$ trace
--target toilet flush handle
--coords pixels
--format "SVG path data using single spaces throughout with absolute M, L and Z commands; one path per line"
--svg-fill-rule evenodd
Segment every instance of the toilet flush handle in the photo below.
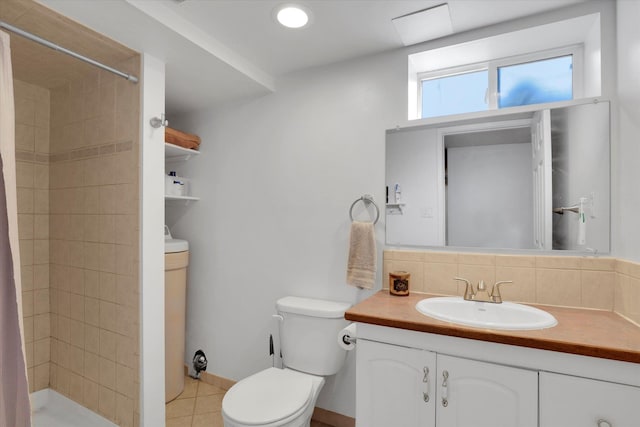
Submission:
M 278 314 L 275 314 L 271 316 L 280 322 L 282 322 L 284 321 L 284 317 L 283 316 Z M 282 350 L 280 348 L 279 356 L 281 360 L 282 358 Z M 275 359 L 272 360 L 273 366 L 275 366 Z

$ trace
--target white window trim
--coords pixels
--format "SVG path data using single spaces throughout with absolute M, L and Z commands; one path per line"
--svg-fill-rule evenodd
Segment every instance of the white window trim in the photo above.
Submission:
M 497 91 L 498 79 L 497 70 L 501 67 L 521 64 L 528 62 L 532 62 L 564 56 L 572 55 L 573 77 L 572 85 L 573 100 L 579 99 L 583 97 L 583 81 L 584 77 L 583 62 L 583 43 L 569 46 L 496 59 L 485 62 L 471 64 L 455 67 L 431 71 L 417 73 L 417 89 L 418 93 L 417 104 L 417 110 L 418 118 L 422 118 L 422 81 L 441 78 L 484 70 L 488 70 L 488 86 L 486 98 L 488 106 L 487 110 L 498 110 L 498 95 Z

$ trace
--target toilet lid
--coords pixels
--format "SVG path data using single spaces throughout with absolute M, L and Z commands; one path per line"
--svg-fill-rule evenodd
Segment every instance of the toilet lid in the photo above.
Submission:
M 222 406 L 224 413 L 230 418 L 241 424 L 251 425 L 272 423 L 290 416 L 307 404 L 312 395 L 312 381 L 310 377 L 304 374 L 293 371 L 274 368 L 269 368 L 244 379 L 233 386 L 224 396 Z

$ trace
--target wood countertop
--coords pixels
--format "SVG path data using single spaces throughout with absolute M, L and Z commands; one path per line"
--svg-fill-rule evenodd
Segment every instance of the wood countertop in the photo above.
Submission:
M 345 314 L 345 318 L 351 321 L 443 335 L 574 354 L 636 363 L 640 363 L 640 327 L 613 312 L 608 311 L 528 304 L 542 309 L 553 315 L 558 320 L 558 325 L 547 329 L 528 331 L 512 331 L 476 328 L 437 320 L 418 312 L 415 306 L 422 299 L 435 297 L 435 295 L 413 293 L 405 297 L 392 296 L 384 289 L 349 309 Z

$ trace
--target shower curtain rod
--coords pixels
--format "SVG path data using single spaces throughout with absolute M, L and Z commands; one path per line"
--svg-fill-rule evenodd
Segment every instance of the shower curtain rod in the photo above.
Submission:
M 3 28 L 18 35 L 52 49 L 66 54 L 80 60 L 110 72 L 126 79 L 134 83 L 138 83 L 138 78 L 130 74 L 125 73 L 116 69 L 84 56 L 65 48 L 51 42 L 47 40 L 2 21 L 0 21 L 0 28 Z

